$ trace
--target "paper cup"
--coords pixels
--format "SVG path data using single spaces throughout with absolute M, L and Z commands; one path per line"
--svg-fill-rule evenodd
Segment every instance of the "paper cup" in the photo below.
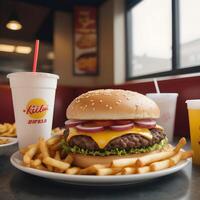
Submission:
M 176 110 L 176 106 L 178 94 L 176 93 L 149 93 L 145 95 L 155 101 L 158 106 L 159 106 L 161 114 L 159 119 L 157 119 L 157 124 L 161 125 L 165 130 L 165 132 L 168 138 L 169 142 L 172 142 L 173 140 L 174 132 L 175 118 Z
M 49 138 L 51 135 L 52 124 L 54 104 L 55 98 L 55 92 L 57 85 L 57 79 L 59 79 L 59 76 L 52 74 L 47 73 L 23 72 L 19 72 L 15 73 L 12 73 L 7 76 L 9 78 L 13 101 L 15 118 L 17 134 L 19 146 L 21 148 L 38 141 L 39 137 Z
M 200 99 L 197 99 L 193 100 L 188 100 L 186 101 L 187 105 L 189 118 L 190 132 L 191 143 L 194 154 L 193 159 L 193 163 L 200 165 Z

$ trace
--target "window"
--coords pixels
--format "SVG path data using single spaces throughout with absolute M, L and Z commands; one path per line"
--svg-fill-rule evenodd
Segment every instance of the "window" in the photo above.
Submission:
M 132 36 L 132 45 L 133 49 L 132 54 L 132 60 L 131 60 L 133 68 L 131 76 L 143 75 L 162 71 L 166 71 L 171 69 L 171 12 L 171 4 L 170 0 L 145 0 L 140 3 L 134 7 L 131 11 L 132 22 L 131 26 L 133 35 Z
M 200 17 L 200 11 L 199 13 L 200 4 L 199 0 L 156 0 L 127 0 L 127 45 L 128 49 L 127 54 L 127 79 L 134 79 L 152 77 L 169 75 L 189 73 L 200 71 L 200 26 L 198 26 L 198 21 Z
M 180 60 L 181 67 L 189 67 L 196 66 L 200 65 L 200 28 L 199 24 L 200 14 L 199 10 L 200 8 L 200 1 L 198 0 L 181 0 L 180 3 L 180 42 L 181 46 L 180 53 L 181 62 Z

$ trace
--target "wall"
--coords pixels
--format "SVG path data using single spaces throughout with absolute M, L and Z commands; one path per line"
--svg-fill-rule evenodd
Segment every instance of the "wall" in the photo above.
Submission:
M 113 3 L 114 3 L 113 8 L 114 6 L 114 13 L 113 17 L 114 27 L 113 26 L 114 32 L 113 36 L 114 42 L 113 50 L 114 54 L 113 60 L 114 58 L 114 66 L 113 64 L 114 72 L 114 84 L 120 84 L 125 82 L 125 73 L 126 69 L 125 64 L 126 57 L 125 36 L 125 5 L 124 0 L 114 0 Z
M 99 9 L 99 24 L 98 22 L 99 30 L 99 62 L 100 72 L 99 76 L 91 77 L 93 76 L 74 76 L 72 67 L 73 65 L 73 32 L 72 13 L 57 12 L 55 13 L 54 34 L 54 49 L 55 53 L 54 70 L 60 77 L 59 83 L 70 86 L 100 86 L 111 85 L 117 83 L 123 83 L 124 81 L 125 66 L 124 43 L 124 5 L 123 7 L 124 0 L 108 0 L 101 5 Z
M 200 75 L 192 77 L 186 77 L 180 78 L 174 77 L 170 79 L 165 79 L 159 80 L 159 85 L 162 92 L 174 92 L 179 94 L 177 104 L 177 108 L 175 124 L 175 132 L 174 132 L 176 136 L 189 136 L 189 126 L 187 109 L 185 101 L 188 99 L 200 99 L 200 92 L 199 88 L 200 80 Z M 93 87 L 75 87 L 61 86 L 59 85 L 57 89 L 56 95 L 55 106 L 54 118 L 53 127 L 60 126 L 62 127 L 65 120 L 67 119 L 65 114 L 66 108 L 73 99 L 82 93 L 95 88 Z M 1 99 L 0 110 L 1 115 L 0 116 L 0 123 L 9 122 L 14 122 L 14 117 L 10 87 L 7 85 L 0 85 L 0 95 Z M 108 88 L 115 88 L 126 89 L 139 92 L 143 94 L 153 92 L 155 92 L 155 88 L 153 82 L 149 80 L 148 82 L 131 82 L 115 86 L 108 86 Z

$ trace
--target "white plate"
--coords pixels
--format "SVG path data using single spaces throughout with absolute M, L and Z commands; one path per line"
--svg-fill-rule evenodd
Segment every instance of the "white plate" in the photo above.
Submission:
M 0 147 L 3 147 L 12 145 L 17 143 L 18 141 L 18 139 L 13 137 L 1 137 L 0 135 L 0 139 L 9 139 L 9 142 L 5 144 L 0 144 Z
M 191 159 L 186 160 L 182 161 L 176 166 L 160 171 L 143 174 L 123 175 L 109 176 L 105 176 L 83 175 L 70 175 L 52 172 L 48 172 L 35 169 L 26 167 L 21 165 L 22 161 L 22 157 L 18 151 L 11 156 L 10 160 L 13 166 L 22 171 L 33 175 L 50 179 L 61 182 L 78 185 L 93 185 L 97 186 L 104 185 L 102 186 L 110 185 L 108 186 L 117 185 L 125 185 L 132 184 L 164 176 L 174 173 L 184 168 L 187 164 L 191 162 Z

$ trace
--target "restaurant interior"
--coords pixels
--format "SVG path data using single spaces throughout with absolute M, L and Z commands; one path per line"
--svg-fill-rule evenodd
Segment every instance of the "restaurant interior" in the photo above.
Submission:
M 0 138 L 3 142 L 0 146 L 0 200 L 34 200 L 77 199 L 86 200 L 91 199 L 100 200 L 104 199 L 117 200 L 126 199 L 149 200 L 174 199 L 199 200 L 200 164 L 200 28 L 199 24 L 200 14 L 200 0 L 194 0 L 10 0 L 0 0 Z M 189 108 L 190 99 L 191 103 L 195 107 Z M 80 160 L 85 158 L 82 166 Z
M 192 3 L 182 0 L 179 4 L 175 1 L 169 1 L 149 0 L 145 1 L 137 0 L 73 0 L 51 1 L 29 0 L 0 0 L 0 94 L 1 98 L 0 111 L 0 123 L 7 122 L 14 122 L 14 116 L 11 93 L 6 75 L 11 72 L 32 71 L 32 66 L 35 40 L 40 39 L 40 45 L 38 63 L 38 71 L 58 74 L 60 77 L 56 94 L 53 127 L 62 127 L 66 119 L 65 112 L 67 106 L 74 98 L 86 91 L 99 88 L 120 88 L 139 92 L 143 94 L 156 92 L 153 81 L 156 77 L 161 93 L 179 93 L 178 98 L 175 125 L 175 135 L 189 136 L 189 129 L 186 102 L 187 99 L 196 99 L 200 98 L 199 82 L 200 62 L 199 46 L 200 30 L 198 26 L 198 19 L 199 13 L 197 9 L 199 5 L 198 0 L 192 0 Z M 92 27 L 93 31 L 82 38 L 78 34 L 76 27 L 80 19 L 87 21 L 87 14 L 84 15 L 84 9 L 92 14 L 90 19 L 93 23 Z M 77 15 L 79 7 L 83 9 L 82 16 Z M 80 59 L 80 52 L 83 52 L 82 61 L 77 64 Z

